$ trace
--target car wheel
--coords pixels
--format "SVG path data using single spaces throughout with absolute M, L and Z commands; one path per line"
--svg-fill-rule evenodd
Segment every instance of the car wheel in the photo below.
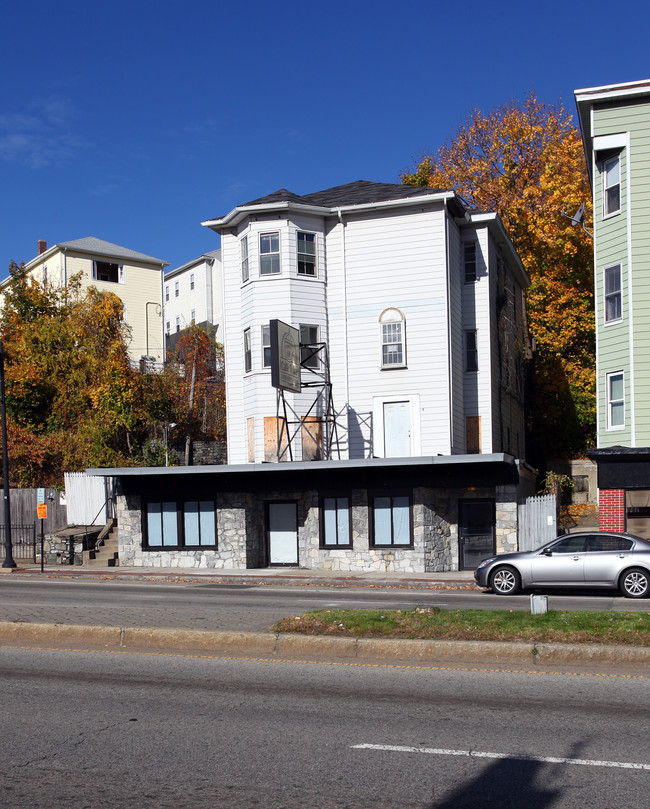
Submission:
M 624 571 L 620 578 L 619 583 L 620 590 L 625 597 L 632 598 L 644 598 L 650 596 L 650 574 L 646 570 L 639 568 L 633 568 Z
M 490 586 L 494 593 L 501 595 L 509 595 L 517 593 L 521 587 L 521 578 L 518 572 L 514 568 L 507 566 L 502 566 L 497 568 L 491 573 L 489 581 Z

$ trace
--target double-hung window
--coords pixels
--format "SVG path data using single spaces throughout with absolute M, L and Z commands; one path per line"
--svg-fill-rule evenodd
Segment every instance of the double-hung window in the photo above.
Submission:
M 195 277 L 193 273 L 191 273 L 190 276 L 190 290 L 193 291 L 195 287 Z
M 246 374 L 252 371 L 252 360 L 251 337 L 251 331 L 249 327 L 248 329 L 244 330 L 243 337 L 244 363 L 244 370 Z
M 625 407 L 624 376 L 623 372 L 615 372 L 607 375 L 607 409 L 608 429 L 619 429 L 625 427 Z
M 476 268 L 476 242 L 464 242 L 464 280 L 466 284 L 474 283 L 477 279 Z
M 621 265 L 618 264 L 604 269 L 604 308 L 605 322 L 610 322 L 622 319 L 622 301 L 621 278 Z
M 280 273 L 280 257 L 279 232 L 273 232 L 260 234 L 260 239 L 259 243 L 260 251 L 260 275 L 267 275 Z
M 217 547 L 216 518 L 216 505 L 214 500 L 193 500 L 183 501 L 170 500 L 166 501 L 151 501 L 146 503 L 145 536 L 144 550 L 157 550 L 165 548 L 174 548 Z
M 271 350 L 270 329 L 270 325 L 264 325 L 261 327 L 262 339 L 262 367 L 267 368 L 271 366 Z
M 411 518 L 411 500 L 410 495 L 380 495 L 372 498 L 372 542 L 375 547 L 392 546 L 412 546 Z
M 297 232 L 297 266 L 299 275 L 316 276 L 316 259 L 315 234 L 303 232 Z
M 469 372 L 474 372 L 478 371 L 478 357 L 477 334 L 476 330 L 467 330 L 465 333 L 465 370 Z
M 395 309 L 390 309 L 383 312 L 380 318 L 381 352 L 381 368 L 402 367 L 406 366 L 405 341 L 405 325 L 402 313 Z
M 321 547 L 351 547 L 351 510 L 349 497 L 323 497 L 321 504 Z
M 319 367 L 319 354 L 318 350 L 315 346 L 318 342 L 318 326 L 314 325 L 300 324 L 299 330 L 301 367 L 315 369 Z
M 620 212 L 621 206 L 620 158 L 616 156 L 604 162 L 603 169 L 603 215 L 606 217 Z
M 248 236 L 246 235 L 240 240 L 240 246 L 241 268 L 242 282 L 245 282 L 249 280 L 249 271 L 248 248 Z
M 179 297 L 180 293 L 179 285 L 179 281 L 175 281 L 174 288 L 174 295 L 177 299 Z
M 169 285 L 166 285 L 165 288 L 165 301 L 168 302 L 169 302 Z

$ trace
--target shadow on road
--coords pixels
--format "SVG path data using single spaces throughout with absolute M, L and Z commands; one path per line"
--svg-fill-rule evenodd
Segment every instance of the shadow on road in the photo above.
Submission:
M 550 765 L 542 761 L 521 759 L 514 757 L 500 759 L 483 769 L 480 775 L 447 795 L 440 802 L 435 801 L 428 805 L 428 809 L 476 809 L 476 807 L 489 807 L 493 809 L 544 809 L 554 803 L 560 794 L 560 790 L 545 788 L 538 782 L 549 783 L 548 767 L 553 767 L 559 770 L 559 765 Z M 575 744 L 566 758 L 577 758 L 582 745 Z M 542 769 L 546 769 L 544 777 L 540 777 Z

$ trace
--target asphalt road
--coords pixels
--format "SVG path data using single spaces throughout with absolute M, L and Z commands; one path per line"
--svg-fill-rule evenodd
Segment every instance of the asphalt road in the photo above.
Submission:
M 408 609 L 418 605 L 433 605 L 447 608 L 530 609 L 530 595 L 502 597 L 476 590 L 408 590 L 372 587 L 346 589 L 341 587 L 272 585 L 220 584 L 169 582 L 84 581 L 59 579 L 20 578 L 0 577 L 0 620 L 57 623 L 241 631 L 263 631 L 283 617 L 315 609 L 350 608 Z M 625 599 L 616 594 L 581 594 L 575 595 L 549 595 L 549 609 L 650 611 L 650 601 Z
M 347 809 L 457 809 L 481 807 L 528 809 L 647 809 L 650 784 L 648 677 L 594 676 L 504 671 L 469 671 L 434 668 L 207 659 L 171 654 L 88 653 L 0 648 L 0 683 L 4 705 L 0 717 L 0 805 L 9 809 L 76 807 L 136 809 L 186 809 L 236 807 Z

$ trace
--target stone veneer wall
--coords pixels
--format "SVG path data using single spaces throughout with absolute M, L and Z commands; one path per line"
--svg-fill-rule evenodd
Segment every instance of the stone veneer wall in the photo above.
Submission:
M 369 503 L 367 490 L 353 490 L 352 495 L 352 548 L 333 549 L 320 547 L 319 492 L 275 492 L 262 495 L 224 492 L 217 495 L 218 550 L 142 550 L 141 497 L 118 495 L 117 508 L 120 565 L 138 567 L 204 568 L 219 570 L 254 568 L 266 565 L 266 547 L 264 502 L 275 500 L 295 500 L 298 504 L 298 541 L 300 566 L 309 569 L 358 572 L 365 571 L 418 573 L 457 570 L 459 563 L 458 532 L 458 502 L 470 492 L 417 488 L 413 492 L 413 532 L 414 544 L 412 548 L 371 548 L 369 534 Z M 496 489 L 496 551 L 500 553 L 517 550 L 517 513 L 516 486 L 507 486 Z M 471 497 L 494 497 L 494 490 L 471 491 Z

